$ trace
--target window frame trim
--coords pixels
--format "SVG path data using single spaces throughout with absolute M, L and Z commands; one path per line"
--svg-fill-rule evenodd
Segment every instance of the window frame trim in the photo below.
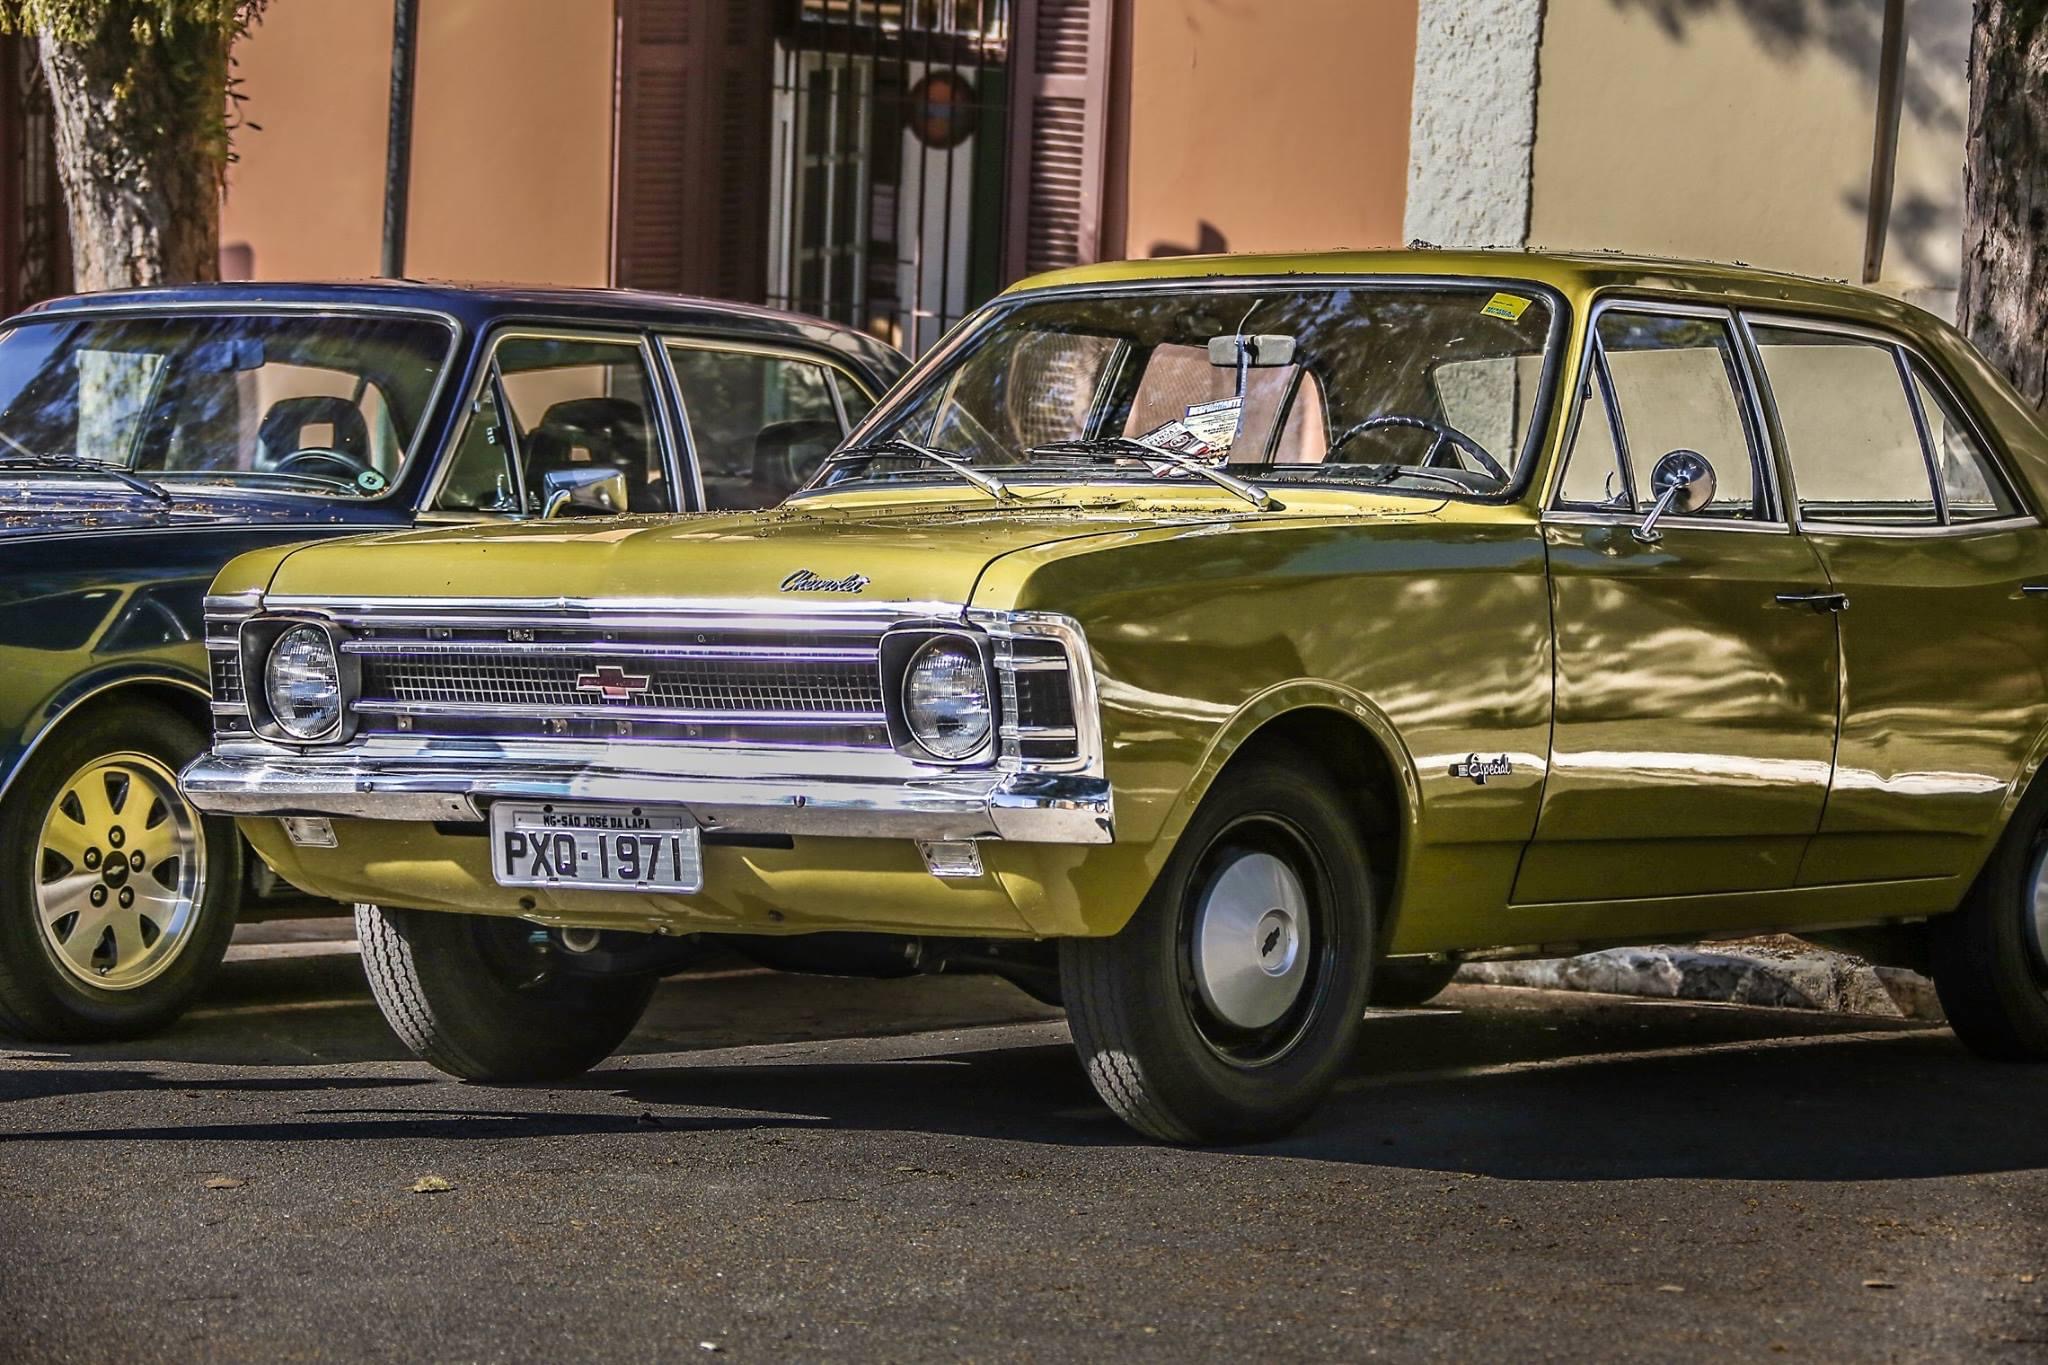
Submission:
M 679 467 L 679 452 L 669 404 L 661 394 L 663 367 L 647 332 L 639 329 L 582 328 L 514 320 L 494 324 L 481 338 L 476 368 L 453 416 L 456 420 L 417 507 L 416 518 L 469 522 L 514 523 L 543 519 L 532 515 L 438 507 L 438 502 L 453 471 L 460 448 L 485 387 L 501 376 L 497 362 L 500 348 L 507 340 L 582 341 L 635 346 L 639 350 L 654 402 L 651 417 L 661 449 L 664 474 L 676 491 L 666 515 L 685 511 Z M 504 415 L 509 422 L 518 420 L 506 401 Z
M 1635 511 L 1634 473 L 1626 458 L 1627 447 L 1620 423 L 1620 401 L 1608 384 L 1606 354 L 1598 332 L 1599 319 L 1610 310 L 1665 316 L 1719 320 L 1726 328 L 1735 360 L 1736 405 L 1742 416 L 1750 448 L 1750 459 L 1765 515 L 1759 520 L 1669 514 L 1659 519 L 1658 527 L 1791 534 L 1799 529 L 1786 499 L 1773 414 L 1767 414 L 1762 401 L 1756 363 L 1739 305 L 1684 302 L 1631 293 L 1614 293 L 1598 297 L 1587 311 L 1581 367 L 1568 396 L 1571 406 L 1555 469 L 1539 518 L 1541 524 L 1588 525 L 1638 525 L 1645 514 Z M 1610 424 L 1616 434 L 1620 471 L 1632 501 L 1628 512 L 1559 505 L 1566 471 L 1582 421 L 1586 399 L 1581 395 L 1599 368 L 1597 400 L 1607 404 Z
M 1780 475 L 1789 494 L 1785 509 L 1797 529 L 1821 534 L 1867 536 L 1882 538 L 1944 537 L 2019 529 L 2042 524 L 2008 470 L 2009 457 L 1987 431 L 1971 405 L 1964 401 L 1949 374 L 1908 337 L 1877 325 L 1743 304 L 1736 309 L 1745 339 L 1755 351 L 1759 399 L 1766 409 L 1783 466 Z M 1892 525 L 1807 517 L 1798 505 L 1797 483 L 1788 443 L 1784 442 L 1777 405 L 1753 333 L 1754 325 L 1838 335 L 1888 348 L 1891 352 L 1914 424 L 1937 513 L 1933 524 Z M 1966 430 L 2018 512 L 2012 515 L 1957 522 L 1951 518 L 1913 368 L 1916 362 L 1939 394 L 1963 421 Z
M 692 505 L 682 511 L 708 512 L 696 439 L 689 417 L 687 398 L 673 360 L 673 351 L 679 349 L 741 354 L 812 364 L 827 372 L 826 390 L 840 428 L 840 440 L 835 450 L 844 445 L 857 424 L 850 421 L 837 385 L 843 379 L 852 383 L 870 402 L 869 416 L 879 409 L 881 396 L 856 371 L 832 357 L 801 347 L 712 336 L 678 334 L 657 329 L 649 333 L 670 393 L 678 426 L 679 448 L 688 462 L 689 476 L 687 485 Z

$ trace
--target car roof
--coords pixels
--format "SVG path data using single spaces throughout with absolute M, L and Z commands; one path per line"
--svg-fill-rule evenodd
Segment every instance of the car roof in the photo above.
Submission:
M 735 302 L 647 291 L 603 288 L 391 279 L 343 281 L 219 282 L 126 289 L 63 297 L 34 305 L 22 316 L 61 316 L 96 312 L 252 305 L 306 307 L 410 309 L 449 315 L 475 333 L 497 322 L 540 318 L 605 324 L 670 328 L 768 340 L 801 341 L 835 350 L 858 360 L 886 380 L 893 380 L 907 364 L 896 350 L 865 333 L 816 318 Z
M 1603 252 L 1571 252 L 1518 249 L 1448 250 L 1417 246 L 1406 250 L 1341 251 L 1297 254 L 1242 254 L 1153 258 L 1078 267 L 1032 277 L 1012 286 L 1011 293 L 1080 286 L 1230 279 L 1238 277 L 1337 276 L 1452 277 L 1545 284 L 1576 300 L 1604 290 L 1700 295 L 1703 301 L 1787 305 L 1892 321 L 1919 331 L 1933 316 L 1893 296 L 1835 280 L 1821 279 L 1733 263 L 1670 259 Z

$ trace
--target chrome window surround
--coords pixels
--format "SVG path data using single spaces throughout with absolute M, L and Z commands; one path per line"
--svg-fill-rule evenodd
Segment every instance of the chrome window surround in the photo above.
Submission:
M 1749 439 L 1753 475 L 1766 516 L 1760 519 L 1704 516 L 1665 516 L 1660 526 L 1721 531 L 1788 534 L 1796 528 L 1795 514 L 1785 493 L 1773 423 L 1765 412 L 1751 339 L 1736 307 L 1670 301 L 1658 297 L 1628 294 L 1602 297 L 1589 309 L 1580 366 L 1570 391 L 1566 427 L 1551 471 L 1540 520 L 1546 524 L 1638 526 L 1644 513 L 1561 504 L 1565 466 L 1571 454 L 1586 401 L 1606 401 L 1601 394 L 1590 400 L 1581 398 L 1587 386 L 1595 381 L 1594 367 L 1600 351 L 1597 329 L 1599 318 L 1610 309 L 1654 315 L 1718 320 L 1726 326 L 1736 357 L 1741 391 L 1736 396 Z
M 1503 290 L 1537 295 L 1550 310 L 1538 404 L 1531 413 L 1523 448 L 1517 452 L 1510 483 L 1501 490 L 1464 496 L 1441 488 L 1427 490 L 1374 486 L 1373 493 L 1464 501 L 1482 505 L 1511 505 L 1523 499 L 1542 464 L 1542 454 L 1561 415 L 1556 400 L 1572 334 L 1573 306 L 1555 286 L 1524 276 L 1457 273 L 1318 273 L 1163 277 L 1137 281 L 1108 281 L 1013 290 L 999 295 L 955 322 L 932 348 L 919 358 L 847 437 L 844 446 L 857 446 L 925 400 L 946 368 L 985 341 L 1003 315 L 1022 305 L 1071 297 L 1121 297 L 1174 292 L 1254 293 L 1274 289 L 1387 289 Z M 790 502 L 842 489 L 808 486 L 791 495 Z
M 167 314 L 230 315 L 288 313 L 327 318 L 370 316 L 402 316 L 438 322 L 447 329 L 448 343 L 434 381 L 408 438 L 398 477 L 391 480 L 383 492 L 373 497 L 351 498 L 344 506 L 385 504 L 396 498 L 405 475 L 422 460 L 439 462 L 441 452 L 424 450 L 421 444 L 448 388 L 460 354 L 465 331 L 458 317 L 442 309 L 404 304 L 366 303 L 331 304 L 307 300 L 224 300 L 171 302 L 139 301 L 16 315 L 6 330 L 24 325 L 112 316 L 159 316 Z M 286 488 L 266 488 L 267 493 L 337 502 L 336 495 Z M 430 470 L 429 479 L 439 476 Z
M 1113 820 L 1090 655 L 1078 624 L 1048 613 L 961 610 L 943 603 L 808 604 L 798 613 L 779 601 L 505 599 L 497 602 L 393 599 L 348 602 L 253 593 L 207 598 L 209 649 L 227 624 L 283 616 L 327 622 L 495 627 L 526 624 L 633 629 L 805 632 L 873 639 L 895 624 L 948 622 L 953 629 L 987 635 L 1005 703 L 997 752 L 976 767 L 914 760 L 892 748 L 800 743 L 720 744 L 617 738 L 368 733 L 323 745 L 286 745 L 248 732 L 249 707 L 221 701 L 213 749 L 186 770 L 184 788 L 201 810 L 243 816 L 313 815 L 425 821 L 481 821 L 491 801 L 512 798 L 676 803 L 688 807 L 708 831 L 954 840 L 988 838 L 1080 844 L 1112 842 Z M 1046 667 L 1050 659 L 1018 660 L 1013 642 L 1027 638 L 1058 643 L 1069 679 L 1075 718 L 1072 755 L 1049 761 L 1023 757 L 1020 736 L 1012 722 L 1016 669 Z
M 2038 519 L 2027 507 L 2024 482 L 2013 477 L 2003 447 L 1991 438 L 1971 405 L 1964 401 L 1945 369 L 1900 335 L 1873 326 L 1821 316 L 1779 312 L 1766 308 L 1738 308 L 1738 319 L 1745 345 L 1752 356 L 1752 379 L 1759 405 L 1769 413 L 1774 444 L 1778 450 L 1786 514 L 1795 528 L 1823 534 L 1884 538 L 1940 538 L 2021 529 L 2038 525 Z M 1756 325 L 1837 335 L 1887 347 L 1901 366 L 1906 398 L 1917 428 L 1940 518 L 1935 523 L 1895 524 L 1838 521 L 1804 516 L 1797 502 L 1795 471 L 1778 429 L 1775 405 L 1752 331 Z M 1964 521 L 1950 520 L 1945 490 L 1935 470 L 1929 428 L 1913 378 L 1915 369 L 1946 398 L 1951 409 L 1963 418 L 1968 434 L 1990 463 L 1992 471 L 2021 511 L 2011 516 Z
M 498 325 L 485 336 L 483 353 L 451 422 L 437 465 L 417 505 L 422 519 L 454 519 L 462 521 L 515 521 L 540 519 L 530 514 L 448 509 L 438 505 L 486 388 L 493 380 L 499 350 L 507 341 L 524 340 L 583 342 L 631 347 L 639 352 L 646 383 L 655 403 L 648 417 L 660 443 L 669 513 L 684 511 L 682 453 L 669 404 L 662 393 L 664 382 L 673 394 L 673 377 L 652 337 L 629 326 L 609 329 L 601 325 L 585 328 L 513 322 Z M 502 420 L 516 423 L 516 415 L 507 412 Z

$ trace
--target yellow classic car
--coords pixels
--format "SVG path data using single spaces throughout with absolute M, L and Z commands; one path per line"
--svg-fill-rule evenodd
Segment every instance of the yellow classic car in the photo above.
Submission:
M 588 1068 L 625 1039 L 675 938 L 719 934 L 776 966 L 837 972 L 994 971 L 1067 1006 L 1075 1042 L 1102 1100 L 1141 1132 L 1174 1142 L 1257 1139 L 1301 1121 L 1349 1060 L 1369 1004 L 1426 999 L 1462 957 L 1761 930 L 1853 931 L 1930 963 L 1957 1034 L 1994 1058 L 2048 1057 L 2048 579 L 2048 431 L 1947 324 L 1865 290 L 1743 269 L 1601 256 L 1425 252 L 1131 262 L 1037 278 L 994 300 L 913 370 L 796 498 L 764 513 L 432 530 L 247 554 L 224 570 L 208 603 L 218 732 L 182 785 L 200 809 L 239 816 L 250 843 L 291 883 L 354 903 L 374 992 L 401 1037 L 431 1063 L 468 1078 L 545 1079 Z

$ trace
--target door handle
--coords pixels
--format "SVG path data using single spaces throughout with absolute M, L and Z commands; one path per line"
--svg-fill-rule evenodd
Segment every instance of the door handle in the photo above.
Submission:
M 1838 613 L 1846 610 L 1850 604 L 1848 597 L 1840 591 L 1814 591 L 1776 593 L 1774 600 L 1777 605 L 1791 608 L 1804 607 L 1820 613 Z
M 2030 598 L 2048 598 L 2048 583 L 2032 583 L 2022 585 L 2020 589 L 2020 596 Z

